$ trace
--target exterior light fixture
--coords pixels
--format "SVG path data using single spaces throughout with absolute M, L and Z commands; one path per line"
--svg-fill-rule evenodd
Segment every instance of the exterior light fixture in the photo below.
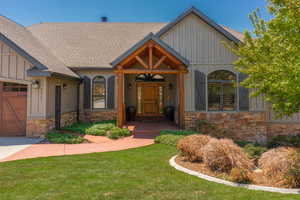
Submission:
M 39 80 L 36 80 L 32 81 L 32 88 L 37 89 L 41 88 L 40 87 L 40 81 Z

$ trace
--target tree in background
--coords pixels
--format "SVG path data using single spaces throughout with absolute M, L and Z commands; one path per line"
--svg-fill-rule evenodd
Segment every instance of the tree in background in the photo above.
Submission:
M 266 21 L 261 18 L 258 10 L 249 16 L 255 28 L 254 33 L 254 38 L 249 31 L 244 32 L 244 42 L 236 49 L 231 49 L 240 57 L 235 63 L 237 70 L 248 75 L 248 78 L 241 84 L 245 87 L 258 89 L 250 95 L 254 97 L 260 95 L 264 95 L 266 101 L 270 102 L 278 117 L 286 115 L 290 116 L 300 110 L 300 0 L 268 0 L 268 8 L 273 17 L 270 21 Z

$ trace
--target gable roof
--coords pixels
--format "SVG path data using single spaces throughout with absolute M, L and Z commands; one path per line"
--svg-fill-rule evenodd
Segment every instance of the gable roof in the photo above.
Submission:
M 157 33 L 166 23 L 105 23 L 97 22 L 95 23 L 46 23 L 38 24 L 28 27 L 35 37 L 42 41 L 45 46 L 52 50 L 53 54 L 61 60 L 69 67 L 76 68 L 80 67 L 89 69 L 93 68 L 111 68 L 110 63 L 128 49 L 142 39 L 151 32 Z
M 205 22 L 212 27 L 217 31 L 223 35 L 228 39 L 238 44 L 239 43 L 241 43 L 241 41 L 237 36 L 236 38 L 236 34 L 233 34 L 233 31 L 228 28 L 225 28 L 215 22 L 211 19 L 196 8 L 194 7 L 192 7 L 186 11 L 179 16 L 172 22 L 168 24 L 159 31 L 156 35 L 159 37 L 160 37 L 171 29 L 177 24 L 181 22 L 185 17 L 193 13 L 194 14 L 200 18 Z
M 183 57 L 167 44 L 157 37 L 151 32 L 151 33 L 131 47 L 131 48 L 126 51 L 111 63 L 112 66 L 114 67 L 122 61 L 149 41 L 151 40 L 157 43 L 158 44 L 175 57 L 185 65 L 188 66 L 190 62 Z
M 37 38 L 33 36 L 31 32 L 27 30 L 24 26 L 20 25 L 5 17 L 0 15 L 0 39 L 17 52 L 25 58 L 34 65 L 37 69 L 52 73 L 52 72 L 78 78 L 76 74 L 65 66 L 62 62 L 53 55 L 50 50 L 45 47 Z

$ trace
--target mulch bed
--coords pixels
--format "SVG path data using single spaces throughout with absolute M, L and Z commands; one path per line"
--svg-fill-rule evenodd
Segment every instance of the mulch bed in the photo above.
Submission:
M 185 157 L 181 156 L 177 156 L 175 160 L 176 163 L 181 166 L 194 171 L 199 172 L 206 175 L 230 181 L 227 173 L 219 173 L 211 170 L 202 162 L 192 162 L 188 161 Z M 267 178 L 265 178 L 260 170 L 256 170 L 253 177 L 254 181 L 250 184 L 260 185 L 261 186 L 265 186 L 274 187 L 274 185 L 272 185 L 269 183 Z

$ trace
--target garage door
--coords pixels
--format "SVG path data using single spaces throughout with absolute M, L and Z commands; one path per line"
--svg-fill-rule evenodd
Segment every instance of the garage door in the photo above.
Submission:
M 4 82 L 0 82 L 0 136 L 24 136 L 26 133 L 27 105 L 27 86 L 25 85 L 13 83 Z

